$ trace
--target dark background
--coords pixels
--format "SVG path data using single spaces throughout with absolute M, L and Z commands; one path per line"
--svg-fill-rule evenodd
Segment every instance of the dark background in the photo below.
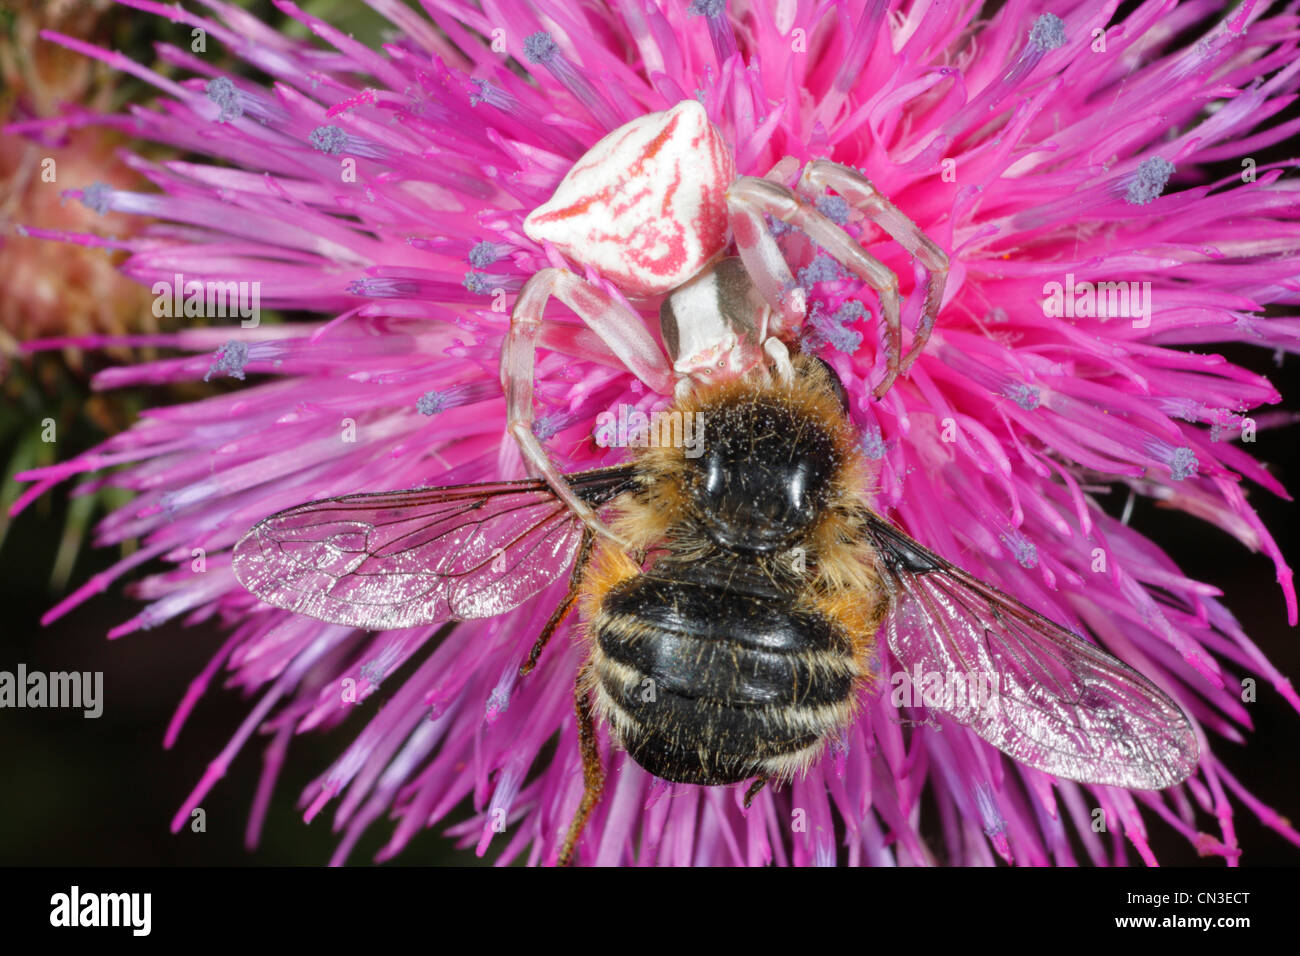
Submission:
M 140 606 L 122 595 L 121 584 L 43 630 L 38 618 L 66 592 L 50 580 L 68 513 L 62 488 L 31 507 L 10 526 L 0 549 L 0 669 L 104 671 L 104 716 L 86 721 L 77 710 L 0 710 L 0 865 L 319 864 L 328 860 L 337 838 L 329 829 L 332 806 L 306 826 L 294 804 L 300 791 L 346 746 L 369 713 L 359 713 L 333 733 L 311 733 L 294 740 L 264 827 L 261 847 L 251 854 L 243 849 L 244 830 L 261 766 L 262 738 L 254 738 L 205 800 L 207 833 L 169 833 L 169 820 L 248 711 L 250 701 L 214 683 L 189 720 L 173 752 L 162 750 L 163 733 L 188 684 L 216 652 L 225 635 L 212 624 L 183 629 L 174 623 L 109 643 L 105 631 L 134 614 Z M 1138 501 L 1131 523 L 1167 550 L 1189 576 L 1218 586 L 1246 630 L 1283 674 L 1300 675 L 1300 651 L 1269 562 L 1203 522 Z M 103 438 L 103 422 L 126 417 L 137 407 L 175 402 L 175 393 L 141 393 L 109 413 L 88 403 L 87 375 L 108 360 L 86 355 L 84 371 L 70 374 L 57 354 L 9 368 L 0 413 L 0 463 L 9 462 L 42 416 L 53 415 L 60 423 L 58 458 L 64 461 Z M 1258 702 L 1249 707 L 1257 728 L 1245 748 L 1218 739 L 1213 746 L 1232 773 L 1282 816 L 1300 820 L 1300 768 L 1295 745 L 1300 717 L 1262 680 Z M 1238 802 L 1236 822 L 1245 865 L 1297 864 L 1300 851 L 1263 826 Z M 1252 452 L 1292 488 L 1300 478 L 1295 426 L 1260 432 Z M 1300 407 L 1295 355 L 1280 368 L 1269 352 L 1236 346 L 1221 350 L 1233 361 L 1270 377 L 1293 409 Z M 96 27 L 98 39 L 149 61 L 143 24 L 158 30 L 158 18 L 116 12 Z M 1296 507 L 1255 488 L 1250 498 L 1287 557 L 1297 560 Z M 397 864 L 481 863 L 432 831 L 423 831 L 396 860 Z M 1222 865 L 1217 859 L 1201 860 L 1181 836 L 1150 816 L 1151 844 L 1163 864 Z M 372 43 L 374 23 L 354 13 L 362 4 L 304 4 L 329 17 L 344 11 L 344 30 Z M 68 578 L 75 587 L 119 556 L 87 546 L 82 548 Z M 367 863 L 387 838 L 390 827 L 380 820 L 354 850 L 349 862 Z M 280 22 L 267 3 L 250 4 L 270 22 Z M 1118 491 L 1107 509 L 1117 514 L 1124 496 Z M 1281 156 L 1260 153 L 1260 164 Z

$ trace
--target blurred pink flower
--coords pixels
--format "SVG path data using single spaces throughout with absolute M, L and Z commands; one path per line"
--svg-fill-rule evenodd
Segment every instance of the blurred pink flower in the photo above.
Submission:
M 1226 773 L 1204 733 L 1236 741 L 1251 721 L 1236 691 L 1241 674 L 1259 675 L 1300 703 L 1206 585 L 1187 579 L 1151 541 L 1101 510 L 1088 488 L 1116 483 L 1200 517 L 1274 560 L 1292 623 L 1297 614 L 1290 570 L 1242 493 L 1243 478 L 1281 495 L 1283 489 L 1233 438 L 1256 425 L 1245 413 L 1280 399 L 1268 381 L 1190 346 L 1236 341 L 1296 352 L 1298 319 L 1263 314 L 1300 301 L 1300 204 L 1280 165 L 1203 183 L 1204 164 L 1247 156 L 1294 133 L 1298 121 L 1268 124 L 1300 86 L 1296 17 L 1247 0 L 1223 20 L 1218 0 L 1144 2 L 1114 25 L 1115 2 L 1008 3 L 982 22 L 979 3 L 614 1 L 608 5 L 512 0 L 426 2 L 427 19 L 395 0 L 369 0 L 396 30 L 382 50 L 371 50 L 283 1 L 276 6 L 307 25 L 323 45 L 297 43 L 220 0 L 200 0 L 214 19 L 144 0 L 123 1 L 197 29 L 271 80 L 222 75 L 190 51 L 160 44 L 159 58 L 193 78 L 176 82 L 118 55 L 51 32 L 45 37 L 153 83 L 164 98 L 116 117 L 70 109 L 59 122 L 108 126 L 212 159 L 158 164 L 127 158 L 158 190 L 147 194 L 88 184 L 78 195 L 89 207 L 157 218 L 141 238 L 71 240 L 126 248 L 125 272 L 167 297 L 174 282 L 259 282 L 261 306 L 323 313 L 329 321 L 192 329 L 131 340 L 178 350 L 179 357 L 101 372 L 100 389 L 230 376 L 241 383 L 211 398 L 149 411 L 137 426 L 73 461 L 32 471 L 20 507 L 69 476 L 133 489 L 136 500 L 101 523 L 101 545 L 138 537 L 141 548 L 61 602 L 53 618 L 155 557 L 177 564 L 134 585 L 146 609 L 109 633 L 115 637 L 174 618 L 224 620 L 232 635 L 179 708 L 167 745 L 218 671 L 260 699 L 173 821 L 179 827 L 256 730 L 273 734 L 248 836 L 253 843 L 292 735 L 345 720 L 340 687 L 351 679 L 370 723 L 302 796 L 308 820 L 332 803 L 341 863 L 363 830 L 384 813 L 397 820 L 384 859 L 472 795 L 476 813 L 447 832 L 501 861 L 552 862 L 582 789 L 571 692 L 580 643 L 557 639 L 525 680 L 517 670 L 560 593 L 554 588 L 505 617 L 436 628 L 366 634 L 266 608 L 237 585 L 228 549 L 260 517 L 309 498 L 521 475 L 505 426 L 496 362 L 514 292 L 550 259 L 520 228 L 583 150 L 619 123 L 696 95 L 735 149 L 738 172 L 762 175 L 782 156 L 825 157 L 860 168 L 953 257 L 945 305 L 927 352 L 879 403 L 868 397 L 883 362 L 876 296 L 834 269 L 795 231 L 781 239 L 810 298 L 807 343 L 833 365 L 848 388 L 868 456 L 879 464 L 879 507 L 923 542 L 1095 639 L 1171 692 L 1198 726 L 1203 758 L 1193 779 L 1161 794 L 1084 787 L 1011 763 L 966 731 L 903 722 L 882 680 L 850 733 L 803 779 L 741 811 L 739 791 L 657 784 L 621 753 L 607 753 L 611 781 L 578 853 L 587 864 L 1076 863 L 1071 832 L 1093 863 L 1151 860 L 1146 825 L 1154 814 L 1206 852 L 1237 860 L 1231 797 L 1296 843 L 1300 836 Z M 591 440 L 596 414 L 627 402 L 647 409 L 666 401 L 575 340 L 578 357 L 545 351 L 538 364 L 539 435 L 571 469 L 620 459 Z M 1150 312 L 1102 318 L 1076 307 L 1084 282 L 1150 283 Z M 872 228 L 849 219 L 846 227 L 916 291 L 906 254 Z M 380 709 L 367 699 L 387 676 L 413 659 L 419 663 Z M 1090 825 L 1095 806 L 1119 823 L 1100 835 Z M 843 201 L 827 195 L 822 211 L 843 220 Z M 921 301 L 908 295 L 903 324 L 914 325 Z M 1170 42 L 1196 26 L 1202 38 L 1184 48 Z M 652 330 L 657 303 L 638 302 Z
M 116 132 L 84 127 L 68 134 L 58 122 L 46 124 L 39 137 L 25 136 L 16 131 L 27 125 L 17 122 L 13 132 L 0 132 L 0 289 L 0 363 L 17 352 L 17 342 L 41 336 L 150 331 L 157 327 L 148 309 L 148 291 L 122 276 L 108 256 L 98 249 L 61 246 L 24 235 L 19 226 L 36 221 L 46 227 L 73 231 L 94 228 L 98 213 L 61 198 L 58 182 L 78 183 L 92 176 L 126 189 L 142 184 L 112 152 L 122 139 Z M 73 4 L 17 1 L 0 34 L 0 126 L 31 117 L 57 118 L 64 102 L 74 101 L 105 109 L 113 101 L 118 74 L 74 53 L 38 39 L 42 26 L 88 34 L 103 21 L 107 0 Z M 123 235 L 143 225 L 139 218 L 110 213 L 98 225 Z M 69 363 L 80 368 L 79 358 L 71 352 Z

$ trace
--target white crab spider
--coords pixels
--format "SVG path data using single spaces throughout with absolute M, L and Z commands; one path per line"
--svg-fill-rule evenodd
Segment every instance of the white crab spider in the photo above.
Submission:
M 525 218 L 524 233 L 537 243 L 549 242 L 573 262 L 592 267 L 632 299 L 667 295 L 661 306 L 661 333 L 668 356 L 663 354 L 639 316 L 606 292 L 566 269 L 545 268 L 529 279 L 516 301 L 502 355 L 501 374 L 507 400 L 508 429 L 517 442 L 530 475 L 542 478 L 595 531 L 614 538 L 585 503 L 574 495 L 533 432 L 534 353 L 548 328 L 542 313 L 551 295 L 572 309 L 623 365 L 653 390 L 663 394 L 768 368 L 782 377 L 790 374 L 789 348 L 803 324 L 802 299 L 789 293 L 795 285 L 791 270 L 764 221 L 764 214 L 797 227 L 879 295 L 886 328 L 886 372 L 873 392 L 881 397 L 924 348 L 942 300 L 949 262 L 943 251 L 857 171 L 821 158 L 807 164 L 793 189 L 783 183 L 800 165 L 792 156 L 779 161 L 765 177 L 736 176 L 733 154 L 699 102 L 688 98 L 667 111 L 644 115 L 610 132 L 575 163 L 549 200 Z M 899 243 L 929 274 L 925 302 L 909 352 L 903 356 L 897 276 L 808 201 L 830 188 Z M 722 255 L 733 240 L 740 258 Z

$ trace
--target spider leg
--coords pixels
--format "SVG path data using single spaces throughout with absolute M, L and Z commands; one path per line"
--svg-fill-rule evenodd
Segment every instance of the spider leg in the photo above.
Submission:
M 807 164 L 798 186 L 801 192 L 819 194 L 827 188 L 832 189 L 900 244 L 926 271 L 927 279 L 924 302 L 911 347 L 900 363 L 900 374 L 905 374 L 927 343 L 940 309 L 949 268 L 948 257 L 937 244 L 922 232 L 914 222 L 878 191 L 868 179 L 856 170 L 824 159 L 818 159 Z
M 801 163 L 796 157 L 787 154 L 775 163 L 762 178 L 788 186 L 796 182 L 799 175 Z
M 768 337 L 764 343 L 764 351 L 768 356 L 779 379 L 787 383 L 794 381 L 795 373 L 788 348 L 783 341 L 775 337 Z
M 764 209 L 751 207 L 728 192 L 729 224 L 740 256 L 752 283 L 772 311 L 767 331 L 769 336 L 790 339 L 803 324 L 806 308 L 802 290 L 797 287 L 788 263 L 763 218 Z M 770 182 L 771 188 L 785 190 L 784 186 Z
M 506 397 L 508 430 L 518 443 L 528 474 L 544 479 L 557 495 L 593 530 L 625 546 L 572 491 L 534 433 L 533 401 L 536 349 L 547 328 L 542 315 L 547 302 L 552 295 L 575 312 L 623 366 L 657 392 L 671 393 L 675 383 L 674 373 L 638 315 L 603 291 L 568 271 L 549 267 L 535 274 L 522 289 L 511 316 L 510 327 L 502 350 L 501 378 Z
M 882 263 L 867 252 L 836 224 L 787 187 L 767 179 L 740 177 L 728 190 L 728 200 L 737 247 L 755 286 L 777 313 L 775 334 L 792 333 L 803 320 L 795 305 L 802 305 L 802 297 L 789 294 L 795 283 L 788 265 L 762 219 L 765 213 L 801 229 L 814 241 L 864 283 L 878 292 L 886 328 L 886 373 L 873 391 L 877 398 L 884 394 L 900 373 L 901 343 L 900 301 L 897 276 Z

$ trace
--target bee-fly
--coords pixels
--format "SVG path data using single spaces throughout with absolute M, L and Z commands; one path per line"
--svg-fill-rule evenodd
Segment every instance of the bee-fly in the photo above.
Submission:
M 944 699 L 946 714 L 1022 763 L 1072 780 L 1142 789 L 1163 788 L 1183 780 L 1195 765 L 1198 747 L 1187 719 L 1171 699 L 1130 667 L 919 545 L 870 509 L 864 458 L 827 365 L 797 355 L 792 378 L 725 382 L 678 399 L 675 410 L 694 413 L 704 426 L 703 454 L 693 459 L 669 444 L 637 449 L 627 464 L 570 475 L 570 487 L 591 508 L 603 512 L 621 545 L 595 535 L 543 480 L 528 480 L 333 498 L 288 509 L 258 524 L 235 548 L 234 568 L 245 586 L 274 605 L 325 620 L 370 629 L 402 628 L 454 618 L 486 617 L 510 610 L 551 583 L 572 563 L 569 591 L 537 641 L 523 670 L 529 671 L 564 615 L 577 603 L 588 654 L 576 687 L 587 788 L 559 860 L 566 863 L 604 784 L 594 725 L 598 716 L 638 765 L 667 781 L 714 786 L 753 780 L 747 799 L 763 782 L 787 780 L 805 770 L 852 719 L 872 677 L 872 647 L 879 632 L 903 669 L 943 675 L 992 676 L 998 693 L 990 699 Z
M 674 447 L 647 448 L 632 464 L 632 489 L 618 501 L 614 533 L 650 558 L 644 570 L 614 546 L 598 546 L 582 592 L 590 654 L 589 676 L 598 712 L 639 765 L 665 780 L 706 785 L 730 784 L 753 778 L 787 778 L 809 765 L 826 741 L 852 721 L 874 636 L 888 603 L 871 555 L 861 494 L 865 479 L 860 452 L 821 362 L 801 358 L 791 382 L 728 382 L 678 403 L 704 423 L 704 454 L 693 460 Z

